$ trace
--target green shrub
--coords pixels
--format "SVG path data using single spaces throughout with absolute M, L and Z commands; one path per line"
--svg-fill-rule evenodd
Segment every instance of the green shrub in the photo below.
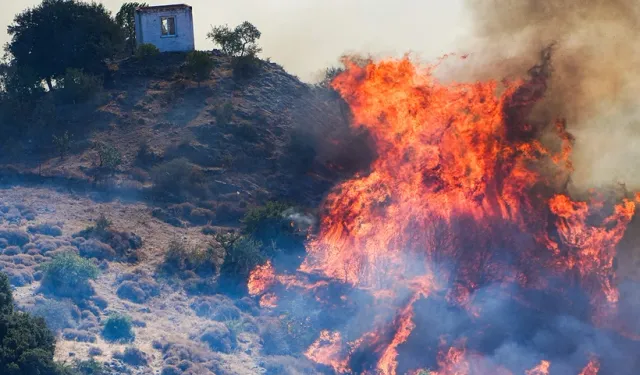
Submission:
M 233 105 L 231 101 L 227 101 L 222 105 L 218 106 L 215 111 L 216 123 L 219 125 L 225 125 L 231 122 L 234 110 Z
M 11 287 L 10 283 L 9 278 L 4 272 L 0 272 L 0 316 L 6 315 L 12 313 L 14 308 L 13 303 L 13 299 Z
M 251 271 L 257 266 L 266 263 L 267 257 L 262 250 L 262 243 L 247 236 L 244 236 L 222 245 L 225 249 L 225 254 L 224 261 L 220 270 L 220 275 L 235 280 L 246 281 Z
M 75 362 L 74 369 L 77 375 L 106 375 L 107 373 L 103 365 L 99 362 L 92 358 L 92 359 L 79 361 Z
M 185 158 L 179 158 L 161 164 L 154 167 L 151 171 L 151 177 L 154 184 L 153 191 L 156 196 L 165 197 L 172 199 L 176 199 L 188 197 L 202 197 L 206 192 L 205 177 L 201 169 L 197 166 L 191 163 Z
M 121 314 L 113 314 L 106 319 L 103 329 L 102 335 L 107 341 L 124 342 L 131 342 L 136 338 L 132 328 L 132 322 L 129 316 Z
M 266 243 L 273 243 L 277 248 L 288 249 L 301 246 L 305 238 L 305 234 L 297 232 L 295 227 L 291 226 L 291 220 L 287 218 L 286 212 L 293 207 L 283 202 L 268 202 L 263 206 L 250 209 L 242 220 L 245 232 L 257 240 Z
M 184 241 L 173 239 L 169 244 L 165 257 L 164 265 L 167 269 L 183 271 L 192 271 L 202 276 L 210 276 L 216 273 L 218 267 L 220 255 L 214 246 L 210 245 L 199 247 L 188 244 Z
M 192 51 L 187 55 L 186 66 L 187 71 L 200 85 L 200 82 L 205 80 L 209 77 L 214 65 L 209 53 L 201 51 Z
M 147 61 L 156 56 L 160 54 L 160 52 L 158 48 L 154 45 L 149 43 L 147 43 L 139 45 L 136 51 L 136 58 L 143 61 Z
M 68 131 L 65 131 L 63 135 L 59 136 L 53 135 L 53 143 L 56 149 L 56 150 L 60 157 L 60 159 L 64 159 L 65 156 L 69 153 L 70 149 L 70 145 L 72 136 L 70 135 Z
M 109 143 L 104 143 L 100 142 L 96 143 L 95 147 L 98 153 L 99 161 L 99 166 L 107 169 L 112 170 L 118 167 L 122 162 L 122 156 L 119 150 L 113 145 Z
M 97 93 L 101 91 L 103 84 L 102 79 L 96 76 L 85 74 L 82 70 L 76 69 L 67 69 L 63 79 L 61 80 L 62 88 L 58 93 L 63 101 L 67 103 L 75 103 L 87 101 Z
M 221 47 L 222 52 L 234 58 L 233 65 L 234 76 L 238 78 L 246 78 L 256 73 L 260 61 L 256 56 L 262 49 L 256 44 L 262 33 L 253 25 L 246 21 L 234 29 L 230 29 L 227 25 L 214 27 L 206 36 Z
M 50 262 L 43 265 L 44 277 L 43 275 L 42 286 L 58 296 L 69 297 L 83 297 L 94 293 L 88 280 L 96 279 L 99 273 L 98 267 L 88 259 L 85 259 L 73 253 L 63 253 L 58 255 Z

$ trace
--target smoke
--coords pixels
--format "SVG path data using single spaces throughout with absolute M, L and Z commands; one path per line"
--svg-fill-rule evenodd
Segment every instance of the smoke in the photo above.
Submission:
M 640 4 L 633 0 L 529 0 L 487 1 L 465 0 L 474 22 L 476 36 L 472 42 L 474 63 L 478 68 L 470 73 L 476 78 L 501 78 L 505 76 L 520 75 L 539 58 L 539 50 L 554 42 L 553 72 L 546 98 L 537 105 L 531 120 L 551 124 L 556 117 L 565 117 L 568 121 L 568 128 L 576 137 L 573 159 L 576 170 L 573 176 L 573 187 L 579 191 L 594 187 L 602 187 L 623 181 L 630 188 L 640 188 L 640 174 L 635 173 L 639 166 L 640 145 L 640 110 L 637 93 L 640 86 L 640 46 L 635 42 L 640 35 Z

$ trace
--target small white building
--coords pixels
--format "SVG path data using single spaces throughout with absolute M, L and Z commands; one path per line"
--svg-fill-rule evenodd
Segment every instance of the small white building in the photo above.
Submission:
M 141 7 L 136 10 L 135 15 L 136 44 L 153 44 L 162 52 L 185 51 L 191 51 L 195 48 L 192 10 L 191 6 L 184 4 L 177 4 L 173 5 L 169 5 Z

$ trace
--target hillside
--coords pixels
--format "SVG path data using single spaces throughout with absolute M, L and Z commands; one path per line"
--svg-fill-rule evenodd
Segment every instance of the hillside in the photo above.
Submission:
M 209 374 L 304 374 L 318 371 L 294 348 L 277 337 L 289 334 L 285 326 L 273 324 L 274 314 L 257 308 L 257 300 L 234 292 L 217 280 L 229 248 L 220 242 L 226 233 L 243 232 L 242 217 L 249 211 L 270 201 L 281 201 L 309 212 L 314 210 L 332 185 L 362 167 L 370 157 L 364 135 L 352 134 L 347 125 L 349 115 L 334 92 L 302 83 L 275 63 L 261 62 L 257 74 L 244 80 L 234 76 L 230 58 L 213 53 L 215 68 L 209 79 L 199 83 L 186 78 L 183 69 L 185 54 L 164 54 L 144 63 L 133 58 L 114 63 L 111 85 L 89 101 L 76 104 L 48 103 L 45 96 L 34 112 L 46 126 L 0 143 L 0 249 L 0 269 L 9 275 L 19 307 L 44 316 L 58 337 L 56 358 L 61 361 L 95 358 L 114 373 Z M 42 265 L 64 252 L 78 253 L 101 267 L 100 275 L 91 284 L 95 294 L 59 296 L 39 284 L 43 278 Z M 215 249 L 208 271 L 183 265 L 176 272 L 168 271 L 167 251 L 178 242 L 189 249 Z M 117 312 L 131 316 L 136 338 L 132 343 L 107 342 L 101 333 L 107 317 Z M 71 134 L 68 151 L 60 155 L 51 137 Z M 132 359 L 117 353 L 133 346 L 143 352 L 143 358 Z M 111 222 L 103 232 L 98 232 L 100 216 Z M 114 168 L 107 168 L 110 158 L 119 159 Z

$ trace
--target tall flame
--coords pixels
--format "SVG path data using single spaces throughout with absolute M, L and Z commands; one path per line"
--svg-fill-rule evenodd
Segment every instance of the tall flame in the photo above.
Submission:
M 382 61 L 362 66 L 347 63 L 349 69 L 334 81 L 333 86 L 351 106 L 355 126 L 367 128 L 373 140 L 377 156 L 369 171 L 337 186 L 326 199 L 319 235 L 308 244 L 308 256 L 300 268 L 303 273 L 320 275 L 366 290 L 396 306 L 392 335 L 385 340 L 386 326 L 364 335 L 349 346 L 368 345 L 378 353 L 375 371 L 385 375 L 397 375 L 398 347 L 406 341 L 414 328 L 414 304 L 438 290 L 476 316 L 480 314 L 469 297 L 485 284 L 508 282 L 532 289 L 548 287 L 550 277 L 562 276 L 589 291 L 594 310 L 613 311 L 618 298 L 613 264 L 615 249 L 635 211 L 635 203 L 625 199 L 604 216 L 604 203 L 573 201 L 563 190 L 571 170 L 570 156 L 572 139 L 561 120 L 555 126 L 558 142 L 552 149 L 537 140 L 541 129 L 526 121 L 529 110 L 545 94 L 549 55 L 543 53 L 543 62 L 531 70 L 528 79 L 500 84 L 496 81 L 444 84 L 434 77 L 435 66 L 418 66 L 408 59 Z M 343 338 L 335 333 L 324 332 L 306 355 L 319 363 L 332 364 L 337 372 L 346 372 L 347 358 L 336 357 Z M 438 359 L 438 375 L 463 374 L 508 374 L 505 368 L 471 371 L 472 357 L 453 347 Z M 530 375 L 548 374 L 550 362 L 544 361 L 526 373 Z M 255 280 L 274 280 L 269 267 L 257 270 Z M 594 362 L 582 374 L 595 374 L 599 370 Z

